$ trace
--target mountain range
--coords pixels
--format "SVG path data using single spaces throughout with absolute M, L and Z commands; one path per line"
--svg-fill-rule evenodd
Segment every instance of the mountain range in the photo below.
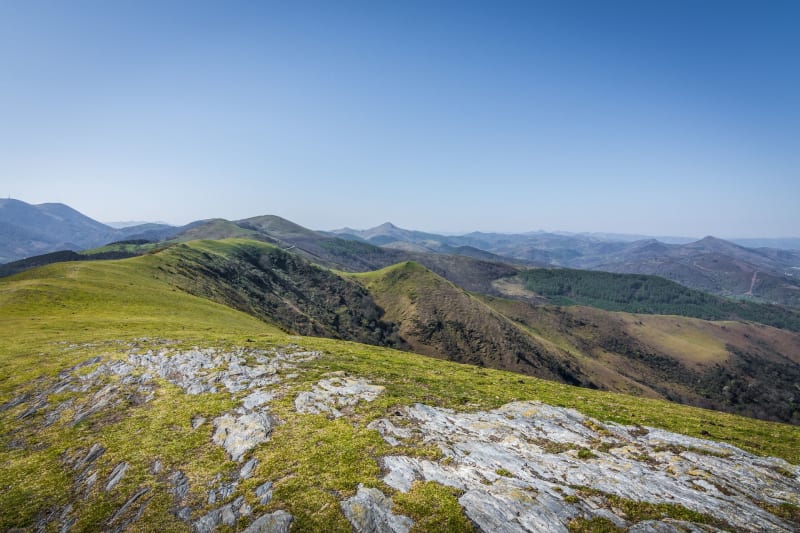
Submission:
M 135 235 L 91 248 L 56 252 L 3 264 L 0 293 L 0 529 L 242 531 L 535 531 L 699 530 L 791 531 L 800 525 L 800 510 L 794 497 L 800 490 L 800 313 L 793 308 L 713 295 L 656 276 L 537 266 L 532 258 L 511 259 L 496 252 L 532 237 L 555 248 L 559 238 L 575 239 L 586 258 L 595 246 L 618 247 L 643 243 L 594 243 L 585 237 L 548 235 L 478 237 L 436 245 L 438 236 L 386 227 L 369 236 L 316 232 L 271 214 L 237 221 L 209 219 L 181 228 L 155 228 L 151 239 Z M 706 239 L 696 246 L 749 263 L 771 253 Z M 46 221 L 76 217 L 62 208 L 31 206 Z M 83 232 L 98 237 L 107 230 L 77 217 Z
M 564 267 L 612 272 L 657 275 L 693 288 L 728 297 L 748 298 L 791 306 L 800 306 L 800 251 L 774 248 L 748 248 L 726 241 L 711 237 L 681 244 L 668 244 L 651 238 L 631 241 L 611 240 L 594 235 L 545 233 L 541 232 L 521 234 L 474 233 L 458 236 L 446 236 L 401 229 L 388 222 L 372 229 L 360 231 L 349 229 L 334 230 L 332 234 L 353 238 L 388 248 L 449 253 L 459 247 L 469 246 L 511 260 L 533 265 Z
M 115 241 L 130 239 L 162 240 L 179 231 L 179 229 L 168 225 L 147 223 L 119 228 L 115 228 L 92 219 L 64 204 L 58 203 L 48 203 L 32 205 L 16 199 L 0 199 L 0 263 L 5 263 L 37 255 L 66 250 L 79 251 L 100 246 Z
M 146 224 L 116 229 L 93 220 L 62 204 L 43 204 L 36 206 L 9 199 L 0 201 L 0 264 L 57 251 L 80 251 L 122 240 L 141 240 L 160 241 L 172 238 L 254 236 L 269 241 L 268 233 L 298 248 L 311 260 L 341 266 L 333 255 L 348 256 L 346 268 L 355 271 L 382 267 L 406 259 L 418 259 L 421 255 L 439 254 L 467 256 L 486 261 L 530 266 L 578 268 L 611 272 L 657 275 L 695 289 L 723 296 L 800 307 L 800 250 L 775 248 L 750 248 L 712 237 L 686 242 L 677 238 L 667 238 L 672 244 L 654 239 L 612 234 L 574 234 L 535 232 L 522 234 L 474 233 L 462 235 L 445 235 L 402 229 L 388 222 L 367 230 L 342 229 L 329 232 L 312 231 L 275 216 L 264 216 L 232 222 L 219 219 L 197 221 L 181 228 L 159 224 Z M 754 243 L 781 243 L 792 247 L 793 239 L 750 240 Z M 2 270 L 12 272 L 29 264 L 42 264 L 40 259 Z M 372 244 L 369 248 L 355 243 Z
M 293 334 L 327 337 L 407 350 L 457 362 L 507 370 L 570 384 L 660 398 L 770 419 L 795 422 L 800 421 L 800 402 L 794 386 L 799 380 L 800 312 L 750 301 L 738 302 L 687 289 L 658 277 L 560 269 L 531 268 L 527 261 L 510 261 L 489 252 L 481 255 L 468 245 L 431 248 L 435 235 L 402 230 L 388 224 L 355 238 L 339 238 L 333 233 L 317 232 L 271 214 L 237 221 L 210 218 L 180 229 L 165 241 L 129 240 L 81 252 L 60 252 L 5 265 L 5 270 L 51 262 L 123 258 L 146 254 L 161 258 L 159 268 L 177 289 L 238 309 Z M 759 254 L 708 238 L 698 245 L 705 249 L 737 250 L 744 258 Z M 412 249 L 390 246 L 399 237 L 428 243 L 425 248 Z M 645 319 L 646 315 L 681 315 L 669 320 Z M 762 326 L 743 330 L 740 320 L 754 321 Z M 721 329 L 708 320 L 736 320 Z M 716 355 L 708 359 L 694 355 L 705 350 Z M 549 235 L 552 242 L 571 237 Z M 380 247 L 368 240 L 388 243 Z

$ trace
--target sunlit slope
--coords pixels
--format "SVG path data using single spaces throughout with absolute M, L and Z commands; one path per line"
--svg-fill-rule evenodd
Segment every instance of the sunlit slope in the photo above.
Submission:
M 415 262 L 405 262 L 378 271 L 352 276 L 364 283 L 377 303 L 385 310 L 384 319 L 397 324 L 400 336 L 418 353 L 602 389 L 664 399 L 766 419 L 800 423 L 800 391 L 795 387 L 800 380 L 800 334 L 757 324 L 730 321 L 715 322 L 684 317 L 622 313 L 582 307 L 533 306 L 526 302 L 470 294 Z
M 129 339 L 146 336 L 179 336 L 186 339 L 214 337 L 221 334 L 271 334 L 280 330 L 266 322 L 207 299 L 194 296 L 178 289 L 168 281 L 170 276 L 161 269 L 169 262 L 163 255 L 156 254 L 121 260 L 66 263 L 53 264 L 0 280 L 0 321 L 3 331 L 0 341 L 0 355 L 4 360 L 4 378 L 16 381 L 20 372 L 27 373 L 35 370 L 28 363 L 15 360 L 16 355 L 30 355 L 34 349 L 50 342 L 84 343 L 108 339 Z M 47 365 L 48 361 L 44 358 L 40 363 Z
M 137 396 L 124 396 L 125 385 L 112 374 L 88 378 L 101 364 L 127 360 L 131 351 L 202 348 L 267 350 L 294 344 L 293 350 L 320 350 L 321 355 L 279 375 L 283 379 L 269 410 L 280 422 L 273 427 L 269 441 L 252 450 L 258 464 L 252 477 L 238 484 L 252 507 L 254 516 L 278 510 L 291 512 L 296 531 L 348 531 L 352 528 L 340 512 L 339 500 L 353 496 L 359 483 L 392 493 L 381 481 L 379 458 L 396 452 L 366 425 L 414 402 L 463 410 L 494 408 L 514 400 L 536 400 L 577 409 L 599 419 L 652 426 L 731 443 L 755 452 L 800 461 L 800 433 L 796 427 L 754 420 L 665 402 L 573 387 L 507 372 L 453 363 L 405 352 L 337 340 L 285 335 L 264 322 L 211 301 L 182 292 L 170 284 L 164 254 L 124 260 L 57 264 L 0 281 L 0 351 L 3 369 L 0 390 L 0 529 L 31 528 L 69 507 L 75 530 L 109 530 L 141 511 L 133 528 L 140 530 L 189 530 L 189 525 L 176 517 L 173 472 L 186 477 L 193 521 L 216 507 L 206 500 L 206 488 L 241 468 L 213 441 L 211 420 L 233 409 L 248 391 L 232 394 L 223 388 L 214 393 L 193 395 L 157 376 L 152 383 L 153 398 L 145 403 Z M 361 404 L 345 419 L 297 413 L 294 399 L 330 372 L 343 372 L 386 387 L 376 401 Z M 464 523 L 453 492 L 437 485 L 422 485 L 397 502 L 395 511 L 418 517 L 420 504 L 426 511 L 424 531 L 441 531 L 441 524 Z M 99 483 L 85 494 L 70 458 L 82 456 L 96 443 L 106 450 L 93 464 Z M 87 377 L 88 391 L 48 393 L 42 406 L 28 414 L 38 393 L 56 388 L 66 375 Z M 438 458 L 438 450 L 420 443 L 418 447 L 401 449 L 405 455 Z M 264 482 L 273 483 L 272 500 L 262 505 L 252 492 Z M 107 481 L 122 461 L 129 465 L 118 485 L 107 491 Z M 90 412 L 98 397 L 116 399 L 106 410 Z M 130 497 L 146 489 L 143 497 L 125 510 Z M 97 356 L 100 362 L 68 370 Z M 195 427 L 198 416 L 208 421 Z M 242 518 L 240 530 L 250 523 Z
M 798 423 L 800 418 L 800 334 L 755 323 L 728 321 L 710 321 L 678 316 L 633 314 L 576 306 L 566 307 L 532 306 L 522 302 L 490 297 L 481 297 L 486 303 L 544 343 L 548 342 L 570 353 L 580 354 L 582 367 L 595 383 L 608 389 L 655 397 L 762 418 Z
M 510 370 L 567 383 L 589 385 L 589 381 L 581 372 L 574 357 L 564 351 L 538 342 L 501 315 L 467 292 L 415 262 L 405 262 L 378 271 L 352 276 L 364 284 L 385 312 L 384 318 L 399 325 L 399 334 L 416 352 L 464 363 Z

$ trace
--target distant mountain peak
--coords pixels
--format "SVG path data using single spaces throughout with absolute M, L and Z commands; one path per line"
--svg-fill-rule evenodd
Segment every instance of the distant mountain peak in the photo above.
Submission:
M 717 250 L 728 250 L 743 249 L 742 247 L 732 242 L 712 236 L 707 236 L 693 243 L 690 243 L 684 246 L 692 248 L 705 248 Z
M 378 230 L 379 229 L 383 230 L 400 229 L 392 223 L 388 221 L 372 229 Z

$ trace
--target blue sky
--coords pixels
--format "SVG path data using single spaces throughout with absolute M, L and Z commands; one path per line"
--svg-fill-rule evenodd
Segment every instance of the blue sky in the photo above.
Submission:
M 403 227 L 445 232 L 558 230 L 733 237 L 800 235 L 800 5 L 794 1 L 423 2 L 192 2 L 7 0 L 0 3 L 0 193 L 30 202 L 62 201 L 99 220 L 164 220 L 176 223 L 211 217 L 237 218 L 275 213 L 312 228 L 367 227 L 389 220 Z

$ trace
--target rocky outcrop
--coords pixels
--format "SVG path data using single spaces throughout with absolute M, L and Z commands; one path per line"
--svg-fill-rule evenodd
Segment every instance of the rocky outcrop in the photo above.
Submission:
M 245 453 L 259 444 L 267 441 L 273 422 L 269 415 L 262 413 L 250 413 L 237 416 L 226 414 L 213 420 L 215 429 L 212 439 L 214 443 L 224 448 L 234 461 L 241 461 Z
M 367 380 L 336 376 L 329 379 L 320 380 L 317 384 L 312 387 L 312 391 L 299 393 L 295 400 L 295 407 L 298 412 L 310 414 L 326 414 L 336 418 L 343 416 L 342 409 L 354 406 L 360 401 L 373 401 L 384 391 L 384 387 L 370 384 Z
M 392 514 L 392 501 L 376 488 L 366 488 L 360 484 L 356 495 L 341 502 L 341 508 L 345 516 L 351 524 L 356 532 L 371 533 L 406 533 L 413 525 L 413 521 L 407 516 Z
M 482 531 L 555 531 L 621 528 L 636 532 L 711 531 L 794 531 L 798 524 L 787 522 L 800 504 L 800 469 L 779 459 L 754 456 L 733 446 L 654 429 L 603 423 L 571 410 L 534 402 L 515 402 L 490 411 L 459 412 L 421 404 L 391 408 L 392 415 L 369 423 L 397 452 L 380 458 L 379 489 L 359 485 L 352 497 L 338 497 L 338 507 L 355 531 L 405 532 L 416 526 L 410 518 L 393 512 L 397 492 L 415 491 L 422 480 L 454 488 L 463 513 Z M 55 381 L 7 401 L 9 413 L 38 428 L 44 423 L 72 427 L 74 413 L 85 413 L 78 424 L 102 425 L 123 399 L 130 409 L 154 397 L 165 379 L 189 395 L 220 394 L 233 406 L 225 413 L 188 412 L 180 430 L 198 440 L 209 439 L 224 450 L 235 464 L 225 461 L 201 478 L 186 465 L 171 464 L 174 459 L 123 457 L 111 440 L 89 440 L 60 454 L 61 464 L 73 479 L 71 500 L 54 508 L 36 526 L 66 531 L 75 528 L 93 497 L 115 502 L 97 522 L 110 532 L 136 528 L 151 502 L 163 502 L 186 529 L 205 533 L 228 527 L 248 531 L 286 532 L 294 522 L 291 514 L 273 509 L 273 484 L 263 473 L 272 469 L 266 458 L 253 453 L 258 446 L 270 446 L 271 431 L 280 422 L 270 410 L 273 400 L 287 397 L 291 376 L 303 371 L 296 364 L 317 356 L 314 352 L 283 350 L 208 349 L 178 350 L 163 347 L 155 351 L 131 352 L 126 360 L 92 359 L 60 374 Z M 338 418 L 352 416 L 362 403 L 378 400 L 385 388 L 340 372 L 328 374 L 292 399 L 297 412 Z M 420 445 L 439 447 L 441 460 L 407 452 Z M 74 393 L 68 403 L 49 400 L 57 391 Z M 283 481 L 301 473 L 293 472 L 277 482 L 277 494 L 285 497 Z M 142 470 L 152 475 L 143 483 Z
M 284 511 L 280 510 L 270 514 L 264 515 L 252 522 L 242 533 L 285 533 L 288 531 L 293 519 L 292 515 Z
M 484 531 L 563 531 L 572 520 L 604 519 L 620 527 L 632 527 L 639 531 L 681 531 L 677 523 L 659 520 L 655 523 L 632 520 L 621 508 L 626 500 L 659 509 L 668 517 L 671 509 L 676 516 L 693 516 L 699 523 L 745 531 L 794 531 L 794 527 L 768 510 L 774 506 L 800 503 L 800 469 L 780 459 L 757 457 L 732 446 L 653 429 L 601 423 L 572 410 L 531 402 L 516 402 L 488 412 L 464 413 L 417 404 L 403 410 L 396 421 L 383 420 L 372 424 L 391 445 L 416 440 L 439 446 L 445 459 L 436 461 L 404 456 L 384 457 L 385 483 L 402 492 L 409 491 L 416 480 L 434 481 L 464 491 L 459 501 L 468 517 Z
M 108 479 L 106 483 L 105 490 L 108 491 L 112 490 L 120 481 L 129 467 L 128 463 L 123 461 L 115 466 L 110 474 Z
M 93 357 L 62 372 L 55 383 L 35 394 L 20 395 L 7 402 L 0 409 L 11 409 L 23 405 L 17 418 L 35 420 L 40 417 L 44 427 L 57 423 L 64 413 L 74 413 L 72 419 L 65 422 L 73 426 L 85 421 L 104 416 L 125 400 L 134 406 L 148 402 L 154 397 L 159 378 L 178 386 L 187 394 L 194 395 L 226 392 L 240 401 L 234 409 L 213 419 L 211 441 L 225 449 L 232 460 L 244 463 L 236 471 L 218 474 L 207 490 L 206 504 L 216 507 L 198 517 L 190 493 L 189 478 L 179 469 L 166 474 L 160 458 L 153 458 L 148 471 L 166 482 L 173 499 L 171 513 L 199 532 L 213 531 L 222 526 L 234 526 L 243 518 L 252 516 L 252 508 L 241 493 L 239 483 L 253 477 L 259 460 L 245 457 L 257 446 L 267 442 L 276 420 L 269 412 L 269 402 L 281 395 L 280 384 L 284 375 L 291 376 L 297 364 L 318 357 L 318 352 L 301 351 L 291 346 L 281 350 L 270 350 L 199 348 L 183 351 L 167 347 L 156 350 L 131 350 L 126 360 L 103 360 L 102 356 Z M 86 449 L 68 450 L 62 457 L 63 463 L 75 472 L 75 493 L 85 499 L 92 497 L 94 491 L 117 492 L 130 466 L 126 460 L 116 463 L 105 478 L 98 478 L 97 460 L 107 451 L 99 442 Z M 149 487 L 140 487 L 133 491 L 105 522 L 110 531 L 121 531 L 133 525 L 141 516 L 153 496 Z M 256 518 L 245 531 L 286 532 L 294 518 L 286 511 L 277 511 Z M 42 525 L 57 520 L 66 532 L 78 521 L 77 509 L 70 505 L 42 521 Z M 267 505 L 272 497 L 272 484 L 266 481 L 253 490 L 260 505 Z M 64 392 L 78 392 L 86 395 L 51 406 L 48 396 Z M 208 420 L 199 413 L 191 418 L 192 430 L 199 430 Z M 368 394 L 369 386 L 359 393 Z
M 294 368 L 294 364 L 318 357 L 318 352 L 238 349 L 227 351 L 212 348 L 194 349 L 189 351 L 177 352 L 164 349 L 154 352 L 149 350 L 144 353 L 134 353 L 129 356 L 130 363 L 143 368 L 179 386 L 188 394 L 214 393 L 223 388 L 232 394 L 247 389 L 254 391 L 255 396 L 251 395 L 248 401 L 248 409 L 269 401 L 269 392 L 256 390 L 260 387 L 268 387 L 279 383 L 278 371 Z

